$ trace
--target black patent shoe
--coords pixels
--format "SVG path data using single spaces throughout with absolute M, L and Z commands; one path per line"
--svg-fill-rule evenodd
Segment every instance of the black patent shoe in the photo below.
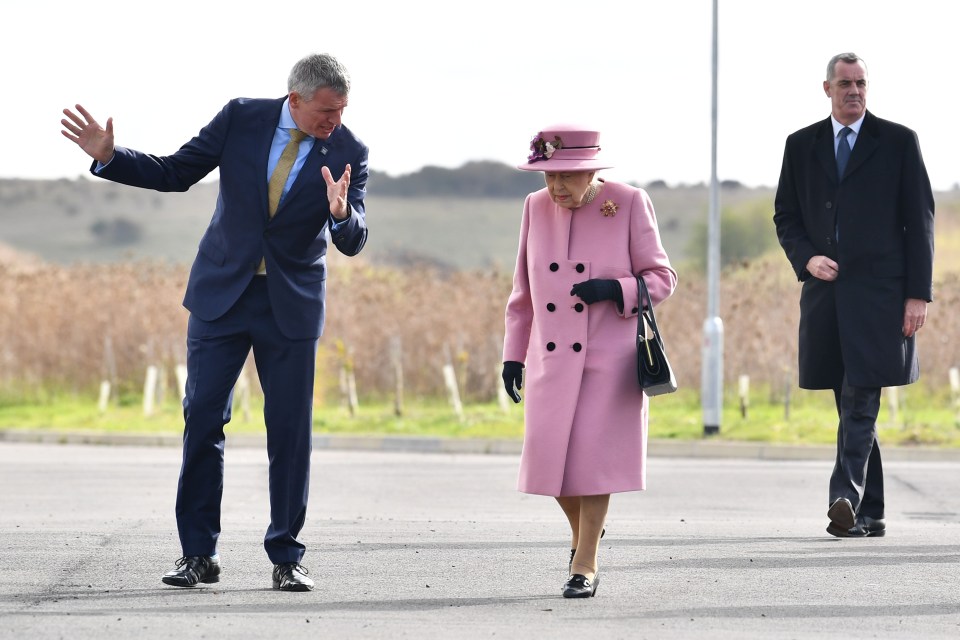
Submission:
M 167 572 L 162 578 L 162 582 L 171 586 L 184 587 L 193 587 L 200 583 L 217 583 L 220 579 L 221 567 L 218 554 L 213 556 L 185 556 L 176 561 L 175 568 Z
M 314 590 L 314 581 L 307 576 L 308 570 L 298 563 L 282 563 L 274 566 L 273 574 L 273 588 L 285 591 L 293 591 L 297 592 Z
M 571 575 L 563 587 L 562 594 L 563 598 L 585 598 L 594 597 L 599 583 L 599 573 L 597 573 L 592 580 L 581 574 L 575 574 Z

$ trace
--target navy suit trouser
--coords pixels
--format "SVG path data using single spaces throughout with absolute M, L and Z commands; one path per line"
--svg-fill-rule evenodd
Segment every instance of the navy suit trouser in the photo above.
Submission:
M 184 411 L 183 455 L 176 504 L 177 522 L 183 556 L 210 555 L 217 554 L 224 476 L 224 427 L 230 420 L 234 385 L 252 348 L 263 395 L 269 466 L 270 522 L 264 541 L 267 555 L 274 564 L 300 562 L 306 548 L 297 538 L 304 524 L 308 500 L 312 423 L 312 406 L 317 339 L 292 340 L 285 337 L 276 324 L 269 300 L 266 277 L 256 276 L 232 308 L 223 316 L 212 322 L 204 321 L 191 314 L 188 325 L 187 346 L 187 378 Z
M 847 498 L 851 502 L 855 513 L 877 519 L 884 518 L 884 491 L 882 463 L 876 423 L 879 412 L 881 388 L 850 386 L 845 375 L 841 388 L 834 390 L 839 419 L 836 461 L 829 484 L 829 505 L 839 498 Z

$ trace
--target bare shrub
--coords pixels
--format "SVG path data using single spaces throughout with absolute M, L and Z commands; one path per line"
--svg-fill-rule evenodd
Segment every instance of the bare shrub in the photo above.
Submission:
M 187 276 L 187 267 L 153 262 L 96 265 L 56 266 L 0 251 L 0 265 L 6 276 L 0 280 L 0 393 L 7 398 L 65 390 L 94 394 L 99 381 L 114 374 L 122 392 L 139 393 L 146 367 L 155 363 L 169 372 L 184 359 L 187 312 L 180 305 Z M 448 362 L 454 365 L 465 402 L 493 399 L 498 381 L 504 306 L 510 291 L 512 274 L 504 271 L 443 271 L 429 266 L 377 267 L 360 260 L 331 255 L 326 330 L 320 341 L 318 383 L 334 389 L 345 357 L 349 356 L 361 397 L 390 397 L 395 387 L 390 343 L 399 340 L 406 392 L 410 398 L 444 396 L 441 366 Z M 740 374 L 748 374 L 755 383 L 781 391 L 787 378 L 795 385 L 799 286 L 784 257 L 774 254 L 755 261 L 727 268 L 721 279 L 720 306 L 724 329 L 724 376 L 729 388 Z M 656 311 L 682 387 L 699 389 L 706 284 L 702 275 L 681 270 L 677 292 Z M 946 311 L 960 304 L 960 276 L 953 272 L 938 277 L 928 322 L 919 341 L 924 384 L 931 389 L 945 388 L 949 368 L 958 364 L 957 341 L 960 334 L 960 319 Z M 109 339 L 114 361 L 107 360 L 105 344 Z

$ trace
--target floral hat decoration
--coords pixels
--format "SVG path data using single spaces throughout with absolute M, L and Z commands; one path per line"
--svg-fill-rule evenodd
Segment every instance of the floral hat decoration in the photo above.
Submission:
M 530 143 L 530 153 L 525 164 L 517 166 L 520 170 L 549 172 L 572 171 L 590 171 L 611 168 L 611 165 L 600 159 L 599 132 L 574 125 L 555 125 L 539 132 Z

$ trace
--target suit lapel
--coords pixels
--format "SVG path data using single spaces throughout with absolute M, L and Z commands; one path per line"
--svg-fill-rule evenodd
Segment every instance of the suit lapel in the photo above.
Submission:
M 835 155 L 833 129 L 829 116 L 819 127 L 814 138 L 814 153 L 819 163 L 822 167 L 832 183 L 836 184 L 838 180 L 837 176 L 838 172 Z
M 258 198 L 261 203 L 262 213 L 265 220 L 269 220 L 268 187 L 269 178 L 267 174 L 268 161 L 271 148 L 280 116 L 280 109 L 283 103 L 283 99 L 279 99 L 275 107 L 271 109 L 269 113 L 265 113 L 262 117 L 256 153 L 256 175 L 260 178 L 256 180 Z
M 299 191 L 314 178 L 320 178 L 320 169 L 323 163 L 324 155 L 321 150 L 328 146 L 327 141 L 315 139 L 313 145 L 295 179 L 283 201 L 294 199 Z
M 875 117 L 868 112 L 863 122 L 845 172 L 844 178 L 848 177 L 871 156 L 875 152 L 879 145 L 879 139 L 876 126 Z

